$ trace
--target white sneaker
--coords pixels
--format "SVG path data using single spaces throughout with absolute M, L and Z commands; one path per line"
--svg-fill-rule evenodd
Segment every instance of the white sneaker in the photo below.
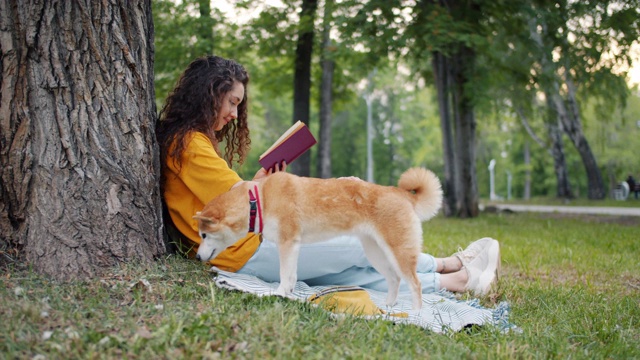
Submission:
M 465 289 L 471 291 L 478 296 L 484 296 L 488 294 L 492 287 L 497 281 L 500 268 L 500 247 L 498 241 L 491 239 L 484 248 L 466 267 L 469 278 Z
M 496 240 L 488 237 L 483 238 L 473 242 L 464 250 L 460 249 L 455 253 L 452 256 L 458 257 L 462 264 L 462 266 L 466 266 L 476 258 L 482 251 Z

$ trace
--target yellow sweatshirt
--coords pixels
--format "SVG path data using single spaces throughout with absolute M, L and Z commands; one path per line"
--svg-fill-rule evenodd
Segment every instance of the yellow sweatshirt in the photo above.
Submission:
M 168 157 L 168 162 L 164 192 L 164 198 L 174 225 L 192 244 L 183 244 L 188 246 L 193 245 L 194 249 L 190 252 L 190 256 L 194 256 L 201 241 L 198 231 L 197 221 L 192 218 L 195 213 L 202 210 L 205 204 L 217 196 L 231 189 L 233 185 L 242 180 L 216 152 L 209 139 L 203 133 L 195 132 L 186 138 L 186 147 L 182 157 L 182 166 L 179 172 L 172 158 Z M 255 252 L 260 244 L 260 236 L 250 232 L 245 238 L 241 239 L 210 261 L 211 265 L 227 271 L 236 271 L 243 267 Z

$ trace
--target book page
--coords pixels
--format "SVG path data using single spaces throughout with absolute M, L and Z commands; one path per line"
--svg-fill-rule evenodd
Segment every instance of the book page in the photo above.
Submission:
M 275 148 L 282 143 L 294 133 L 300 129 L 300 127 L 304 126 L 304 123 L 303 123 L 299 120 L 290 127 L 276 142 L 259 157 L 259 160 L 263 158 L 268 154 Z

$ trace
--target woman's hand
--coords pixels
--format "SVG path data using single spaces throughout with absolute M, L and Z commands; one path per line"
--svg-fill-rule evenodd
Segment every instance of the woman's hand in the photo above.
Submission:
M 255 181 L 259 181 L 264 179 L 268 176 L 276 172 L 285 172 L 287 167 L 286 161 L 285 163 L 284 161 L 280 164 L 276 164 L 273 169 L 271 169 L 267 171 L 266 169 L 262 168 L 256 173 L 253 179 Z

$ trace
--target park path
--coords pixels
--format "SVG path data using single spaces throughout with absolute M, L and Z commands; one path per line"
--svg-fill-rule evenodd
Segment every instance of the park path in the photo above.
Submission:
M 514 204 L 494 204 L 496 203 L 482 207 L 494 207 L 500 210 L 510 210 L 516 212 L 540 212 L 551 213 L 555 212 L 559 213 L 576 214 L 606 215 L 625 216 L 640 216 L 640 207 L 629 208 L 617 207 L 591 207 L 569 206 L 528 205 Z

